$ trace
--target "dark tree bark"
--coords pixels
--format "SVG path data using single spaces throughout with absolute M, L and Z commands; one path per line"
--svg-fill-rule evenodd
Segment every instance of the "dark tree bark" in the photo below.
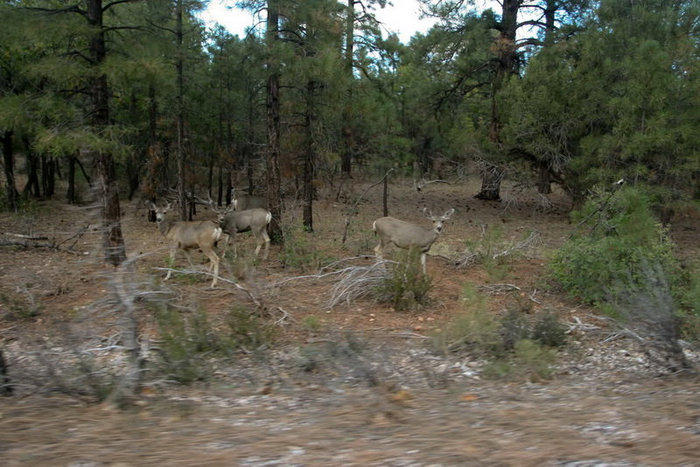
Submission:
M 42 175 L 41 179 L 43 192 L 45 198 L 49 199 L 53 196 L 55 187 L 55 172 L 56 162 L 54 158 L 46 156 L 41 156 L 41 171 Z
M 347 100 L 343 112 L 343 150 L 341 156 L 341 171 L 342 175 L 349 178 L 351 175 L 351 169 L 354 147 L 352 122 L 353 76 L 354 40 L 354 30 L 355 14 L 354 5 L 356 0 L 347 0 L 347 12 L 345 36 L 345 73 L 348 80 Z
M 38 155 L 31 149 L 31 144 L 26 137 L 23 140 L 25 149 L 26 161 L 27 181 L 22 191 L 25 197 L 32 196 L 35 198 L 41 198 L 41 188 L 39 176 L 39 168 L 40 164 Z
M 76 164 L 76 157 L 70 156 L 68 160 L 68 170 L 67 181 L 68 185 L 66 195 L 67 200 L 69 204 L 76 204 L 77 201 L 76 196 L 75 182 Z
M 500 135 L 502 124 L 497 99 L 507 77 L 517 72 L 516 39 L 518 11 L 523 0 L 502 0 L 502 16 L 499 34 L 496 45 L 495 76 L 492 86 L 491 101 L 491 117 L 489 127 L 489 139 L 496 147 L 500 147 L 501 141 Z M 482 186 L 480 192 L 474 197 L 485 200 L 500 200 L 500 185 L 504 175 L 502 169 L 495 164 L 490 166 L 488 170 L 482 172 Z
M 313 232 L 313 208 L 314 186 L 313 187 L 315 151 L 313 138 L 314 104 L 314 99 L 315 85 L 313 81 L 308 81 L 306 89 L 305 135 L 306 143 L 306 149 L 303 162 L 303 185 L 302 189 L 303 197 L 303 226 L 307 232 Z
M 177 46 L 176 75 L 177 84 L 176 105 L 177 119 L 176 128 L 177 134 L 176 145 L 177 163 L 179 214 L 181 220 L 188 220 L 188 211 L 185 185 L 186 181 L 185 172 L 184 136 L 184 75 L 183 40 L 184 36 L 183 29 L 183 7 L 182 0 L 177 0 L 176 7 L 176 42 Z
M 0 395 L 7 396 L 11 396 L 13 393 L 13 388 L 10 383 L 10 379 L 7 373 L 7 367 L 2 350 L 0 350 Z
M 12 212 L 17 212 L 19 205 L 19 194 L 16 188 L 16 184 L 14 171 L 13 132 L 11 131 L 6 131 L 1 133 L 0 134 L 0 140 L 2 147 L 4 172 L 7 189 L 6 197 L 8 210 Z
M 268 147 L 266 160 L 267 196 L 268 206 L 273 218 L 269 227 L 270 240 L 275 244 L 280 244 L 284 241 L 280 223 L 282 215 L 281 198 L 281 177 L 279 164 L 280 148 L 280 77 L 276 60 L 272 55 L 272 50 L 274 42 L 279 40 L 279 14 L 276 0 L 268 0 L 268 13 L 266 37 L 268 43 L 270 55 L 268 59 L 269 73 L 266 91 L 267 95 L 266 104 L 267 111 Z
M 99 180 L 99 186 L 102 204 L 103 240 L 105 255 L 105 261 L 115 266 L 120 265 L 126 258 L 126 250 L 121 227 L 119 193 L 112 154 L 107 152 L 96 152 L 95 157 Z M 92 119 L 92 123 L 98 130 L 110 125 L 109 106 L 109 97 L 110 93 L 106 75 L 99 70 L 106 57 L 106 44 L 103 23 L 103 6 L 101 0 L 86 0 L 87 7 L 86 16 L 88 23 L 93 29 L 89 52 L 91 61 L 96 75 L 89 84 L 88 90 L 91 102 L 90 114 Z

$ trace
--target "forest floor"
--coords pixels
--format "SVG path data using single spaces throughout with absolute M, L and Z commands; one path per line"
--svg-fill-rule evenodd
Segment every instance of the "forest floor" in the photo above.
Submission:
M 381 214 L 381 186 L 370 189 L 350 222 L 346 243 L 342 242 L 348 205 L 329 194 L 315 204 L 315 233 L 290 230 L 285 251 L 273 245 L 268 261 L 250 261 L 250 234 L 238 235 L 239 260 L 222 260 L 222 279 L 214 290 L 205 275 L 178 275 L 162 283 L 167 252 L 164 241 L 137 201 L 123 204 L 123 231 L 131 265 L 126 284 L 145 298 L 136 301 L 143 346 L 158 346 L 154 295 L 187 313 L 204 312 L 212 328 L 221 328 L 233 307 L 255 310 L 251 297 L 261 302 L 277 333 L 272 348 L 208 360 L 206 379 L 184 387 L 146 376 L 147 386 L 132 406 L 121 409 L 95 403 L 94 390 L 85 379 L 85 355 L 91 355 L 92 372 L 109 367 L 124 358 L 117 338 L 121 315 L 113 294 L 118 271 L 101 263 L 101 237 L 94 209 L 46 201 L 19 215 L 0 214 L 0 340 L 16 395 L 0 399 L 0 464 L 7 466 L 335 466 L 700 466 L 700 377 L 692 374 L 668 374 L 648 361 L 639 346 L 594 309 L 574 302 L 548 284 L 545 263 L 575 227 L 568 222 L 569 201 L 561 192 L 542 197 L 533 191 L 504 184 L 501 203 L 474 200 L 479 181 L 472 178 L 449 184 L 431 184 L 418 193 L 409 182 L 390 185 L 389 214 L 428 226 L 420 211 L 426 205 L 436 214 L 453 207 L 457 210 L 428 256 L 428 271 L 433 283 L 428 305 L 403 312 L 365 298 L 329 307 L 336 276 L 318 275 L 319 267 L 344 258 L 355 258 L 347 264 L 372 265 L 375 240 L 370 223 Z M 429 338 L 466 310 L 465 289 L 472 286 L 482 294 L 489 311 L 498 314 L 514 309 L 531 316 L 542 310 L 554 311 L 569 328 L 567 345 L 560 351 L 551 380 L 485 378 L 483 357 L 466 353 L 444 355 L 434 351 Z M 694 213 L 677 213 L 670 230 L 681 257 L 691 265 L 700 257 L 700 221 Z M 497 264 L 475 264 L 459 269 L 445 259 L 465 252 L 469 241 L 495 252 L 513 246 L 536 231 L 537 239 Z M 299 207 L 288 205 L 286 225 L 301 225 Z M 370 184 L 357 183 L 344 198 L 354 201 Z M 700 351 L 687 347 L 686 356 L 700 366 Z M 212 212 L 204 210 L 197 219 L 213 218 Z M 202 254 L 191 255 L 203 269 Z

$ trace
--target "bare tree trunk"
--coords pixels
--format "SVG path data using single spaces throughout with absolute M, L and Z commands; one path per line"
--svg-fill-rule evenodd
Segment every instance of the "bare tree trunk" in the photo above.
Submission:
M 10 379 L 7 373 L 7 366 L 1 349 L 0 352 L 0 395 L 7 396 L 11 396 L 13 392 L 13 388 L 10 383 Z
M 313 124 L 314 104 L 313 95 L 315 91 L 315 86 L 313 81 L 308 81 L 306 91 L 307 93 L 306 100 L 305 130 L 306 134 L 306 149 L 304 157 L 303 172 L 303 226 L 307 232 L 313 232 L 313 202 L 314 192 L 313 181 L 314 163 L 315 155 L 314 157 Z
M 353 87 L 353 70 L 354 48 L 354 30 L 355 12 L 354 8 L 355 0 L 347 0 L 347 11 L 345 37 L 345 73 L 348 80 L 347 101 L 343 110 L 343 123 L 342 135 L 344 142 L 343 151 L 341 157 L 341 172 L 344 177 L 350 177 L 353 152 L 354 148 L 352 123 Z
M 26 136 L 23 139 L 25 149 L 26 163 L 27 181 L 22 191 L 25 197 L 31 195 L 37 198 L 41 198 L 41 188 L 38 173 L 38 157 L 31 147 L 31 144 Z
M 103 238 L 106 262 L 116 266 L 120 265 L 126 258 L 125 245 L 121 228 L 119 193 L 112 154 L 98 151 L 95 155 L 98 170 L 102 204 Z M 90 84 L 89 92 L 92 106 L 91 110 L 92 124 L 100 130 L 110 124 L 109 109 L 109 89 L 106 75 L 98 71 L 106 59 L 106 49 L 103 25 L 103 6 L 101 0 L 87 0 L 87 18 L 89 25 L 95 28 L 90 45 L 90 53 L 97 75 Z
M 177 85 L 176 104 L 177 119 L 176 126 L 176 155 L 177 165 L 179 212 L 180 220 L 188 220 L 188 211 L 185 186 L 185 158 L 183 146 L 184 120 L 184 60 L 183 56 L 184 52 L 183 47 L 183 7 L 182 0 L 177 0 L 176 9 L 176 41 L 177 45 L 176 74 Z
M 268 149 L 266 161 L 267 176 L 267 196 L 268 206 L 272 215 L 272 220 L 268 229 L 273 243 L 280 244 L 284 241 L 280 224 L 282 215 L 281 198 L 281 179 L 279 163 L 280 147 L 280 112 L 279 83 L 280 77 L 276 57 L 272 56 L 273 43 L 279 39 L 279 13 L 277 7 L 277 0 L 268 0 L 268 14 L 266 38 L 268 42 L 269 64 L 269 74 L 267 82 L 267 103 Z
M 388 171 L 387 173 L 383 180 L 383 193 L 382 197 L 383 209 L 383 216 L 385 217 L 389 215 L 388 210 Z
M 491 118 L 489 126 L 489 139 L 497 147 L 501 146 L 500 133 L 502 125 L 497 99 L 507 77 L 515 73 L 517 64 L 515 44 L 517 28 L 517 16 L 522 0 L 502 0 L 502 17 L 500 25 L 500 31 L 496 46 L 497 53 L 496 68 L 496 75 L 492 84 L 491 105 Z M 482 172 L 482 186 L 480 192 L 474 197 L 485 200 L 500 200 L 500 185 L 504 175 L 499 166 L 493 163 L 489 170 Z
M 76 204 L 77 201 L 76 196 L 75 180 L 76 166 L 76 156 L 69 156 L 68 161 L 68 173 L 67 178 L 68 186 L 66 194 L 66 197 L 69 204 Z
M 0 134 L 0 139 L 2 144 L 3 162 L 7 190 L 6 197 L 7 195 L 8 210 L 12 212 L 17 212 L 19 205 L 19 194 L 16 188 L 14 169 L 14 152 L 12 141 L 13 135 L 13 131 L 5 131 Z

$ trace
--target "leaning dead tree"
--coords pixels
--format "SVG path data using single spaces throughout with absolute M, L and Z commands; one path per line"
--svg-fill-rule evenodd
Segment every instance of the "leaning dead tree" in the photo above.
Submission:
M 391 172 L 393 172 L 394 168 L 390 168 L 379 181 L 369 186 L 365 190 L 357 199 L 353 205 L 349 208 L 345 218 L 345 225 L 342 239 L 342 243 L 345 244 L 349 227 L 351 221 L 351 217 L 357 214 L 357 207 L 368 191 L 380 184 L 384 184 L 383 207 L 384 216 L 388 215 L 387 198 L 387 187 L 386 183 Z

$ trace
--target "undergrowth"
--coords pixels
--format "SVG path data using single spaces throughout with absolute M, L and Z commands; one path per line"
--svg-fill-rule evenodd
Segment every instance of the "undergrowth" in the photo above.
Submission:
M 536 381 L 552 378 L 552 366 L 556 361 L 556 349 L 566 344 L 566 329 L 554 312 L 546 310 L 535 313 L 531 318 L 524 310 L 511 309 L 501 316 L 490 311 L 488 307 L 488 298 L 477 291 L 473 285 L 466 285 L 461 297 L 465 309 L 432 337 L 433 348 L 442 353 L 465 352 L 481 356 L 486 362 L 482 373 L 487 377 L 498 378 L 521 379 Z

